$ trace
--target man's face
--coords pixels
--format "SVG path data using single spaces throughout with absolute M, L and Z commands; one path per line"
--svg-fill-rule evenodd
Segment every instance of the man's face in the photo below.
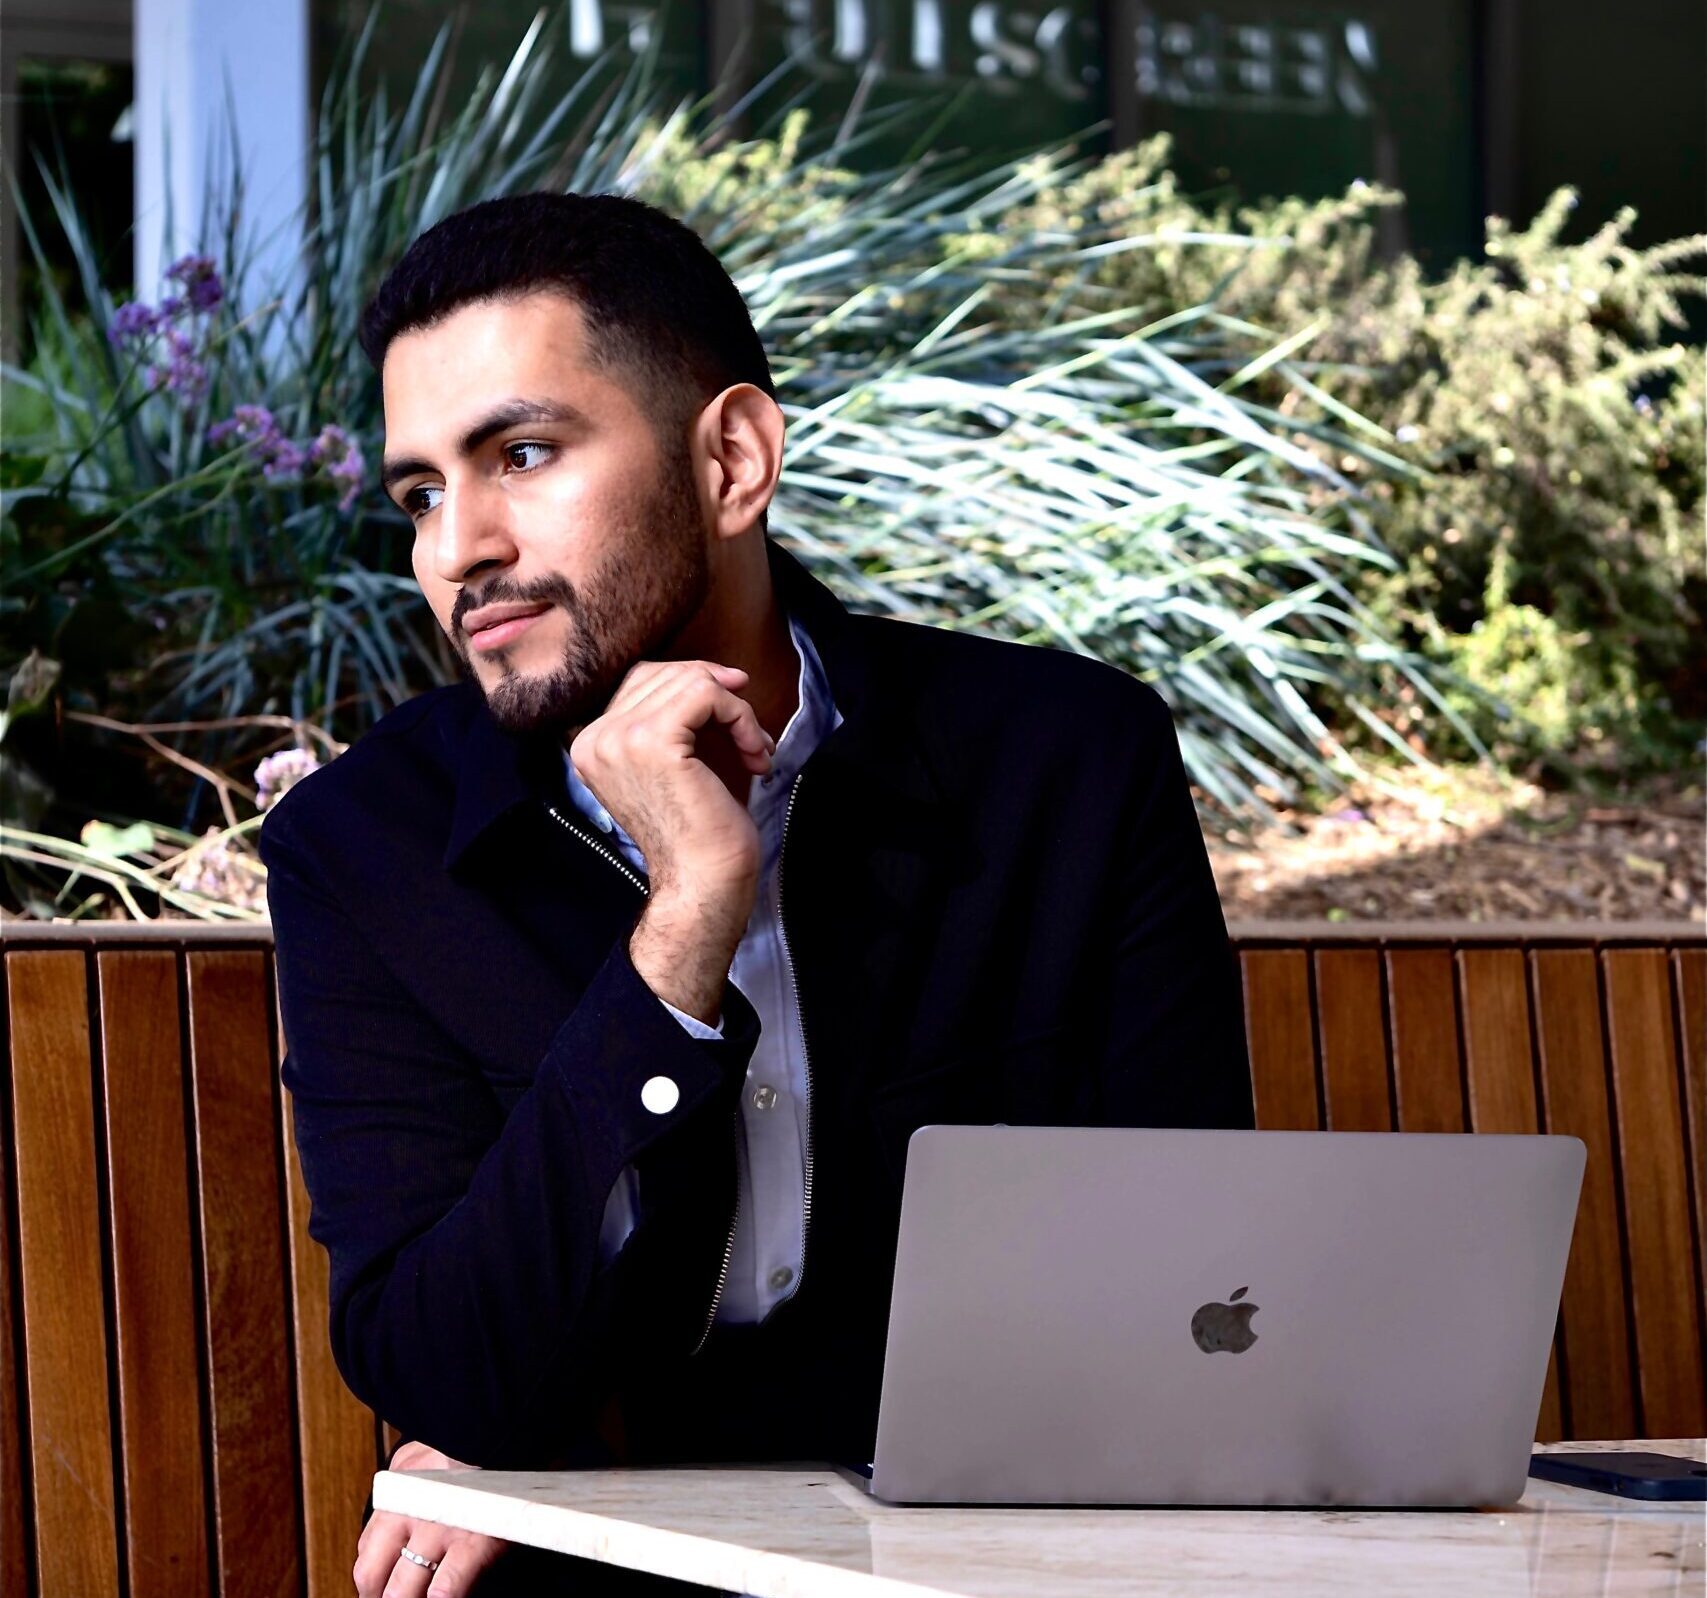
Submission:
M 384 357 L 385 486 L 414 523 L 413 571 L 435 615 L 501 726 L 521 734 L 549 728 L 561 734 L 596 718 L 635 661 L 658 658 L 704 603 L 710 586 L 706 531 L 685 436 L 663 449 L 628 373 L 598 368 L 587 356 L 580 308 L 563 293 L 542 292 L 515 299 L 475 301 L 433 326 L 398 335 Z M 526 605 L 534 618 L 470 635 L 466 621 L 483 607 Z

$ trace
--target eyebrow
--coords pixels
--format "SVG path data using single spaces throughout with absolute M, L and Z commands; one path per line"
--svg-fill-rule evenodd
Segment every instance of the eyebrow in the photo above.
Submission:
M 468 458 L 493 437 L 511 427 L 526 423 L 545 423 L 581 426 L 590 421 L 585 413 L 567 402 L 514 399 L 498 405 L 467 430 L 458 442 L 457 453 L 463 458 Z M 436 471 L 434 464 L 421 457 L 388 458 L 382 466 L 381 483 L 387 492 L 400 480 L 409 476 Z

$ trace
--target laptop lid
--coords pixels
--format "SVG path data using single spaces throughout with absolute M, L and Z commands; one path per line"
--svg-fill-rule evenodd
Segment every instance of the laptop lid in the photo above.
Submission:
M 1524 1489 L 1587 1150 L 1578 1138 L 1553 1136 L 932 1125 L 915 1131 L 909 1145 L 872 1483 L 874 1496 L 898 1502 L 1240 1504 L 1412 1506 L 1514 1503 Z

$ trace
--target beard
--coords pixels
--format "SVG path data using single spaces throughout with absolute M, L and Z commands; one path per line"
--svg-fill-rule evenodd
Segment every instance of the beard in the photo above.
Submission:
M 684 450 L 665 460 L 652 490 L 611 542 L 612 556 L 577 588 L 556 573 L 526 593 L 510 593 L 501 582 L 487 587 L 480 603 L 550 603 L 567 614 L 563 657 L 546 672 L 523 672 L 500 656 L 501 679 L 484 692 L 491 715 L 506 732 L 525 737 L 549 733 L 559 739 L 602 714 L 623 678 L 639 659 L 658 659 L 701 608 L 710 590 L 710 572 L 689 458 Z M 463 676 L 475 680 L 466 633 L 459 626 L 454 636 Z

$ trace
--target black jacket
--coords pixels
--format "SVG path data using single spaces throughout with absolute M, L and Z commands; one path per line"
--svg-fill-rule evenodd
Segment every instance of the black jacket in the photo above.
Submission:
M 1076 654 L 851 613 L 775 541 L 766 541 L 781 601 L 810 631 L 844 720 L 801 769 L 782 861 L 783 915 L 798 980 L 811 1083 L 812 1204 L 798 1291 L 759 1327 L 717 1327 L 697 1354 L 733 1209 L 737 1099 L 760 1025 L 733 982 L 724 990 L 725 1037 L 701 1041 L 684 1029 L 634 971 L 625 943 L 645 899 L 567 800 L 560 739 L 518 740 L 499 729 L 471 681 L 418 695 L 281 798 L 262 828 L 294 1118 L 316 1238 L 331 1256 L 331 1347 L 350 1389 L 406 1434 L 484 1466 L 871 1457 L 907 1137 L 925 1122 L 1252 1127 L 1253 1105 L 1233 958 L 1167 706 L 1156 692 L 1113 666 Z M 600 1268 L 596 1238 L 607 1192 L 627 1163 L 639 1162 L 644 1210 L 626 1248 Z M 675 1080 L 681 1098 L 665 1116 L 642 1107 L 640 1085 L 655 1074 Z

